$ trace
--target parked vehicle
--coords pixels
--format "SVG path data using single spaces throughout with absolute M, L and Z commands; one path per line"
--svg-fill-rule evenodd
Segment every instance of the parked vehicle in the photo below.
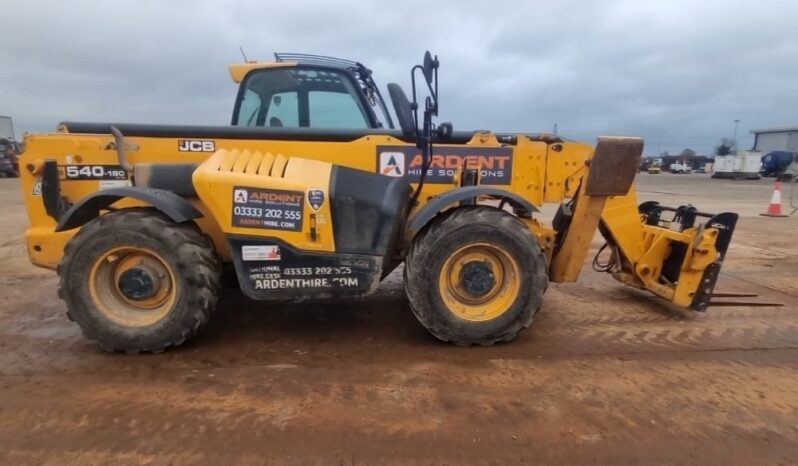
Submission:
M 782 175 L 790 164 L 794 161 L 798 161 L 798 153 L 790 151 L 772 151 L 761 157 L 761 167 L 760 172 L 763 177 L 776 177 Z
M 761 164 L 761 151 L 749 150 L 740 150 L 733 154 L 722 156 L 716 156 L 715 160 L 714 171 L 712 178 L 741 179 L 760 179 L 759 171 Z
M 684 174 L 691 173 L 692 169 L 688 164 L 684 163 L 674 163 L 670 165 L 670 169 L 671 173 L 680 174 Z

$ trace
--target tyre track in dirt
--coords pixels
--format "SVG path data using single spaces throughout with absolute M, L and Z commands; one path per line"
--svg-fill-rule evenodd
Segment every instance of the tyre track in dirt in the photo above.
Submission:
M 171 373 L 145 384 L 146 378 L 108 379 L 101 376 L 85 376 L 83 382 L 95 388 L 89 393 L 77 387 L 59 387 L 61 377 L 38 376 L 36 382 L 3 388 L 7 393 L 22 389 L 32 395 L 58 389 L 71 404 L 64 406 L 58 398 L 41 400 L 34 411 L 23 405 L 6 403 L 7 413 L 29 412 L 23 420 L 15 416 L 0 418 L 0 442 L 14 446 L 10 453 L 31 459 L 43 441 L 51 453 L 67 455 L 81 438 L 93 439 L 83 458 L 108 455 L 168 456 L 179 464 L 202 455 L 206 442 L 225 442 L 225 448 L 244 458 L 259 454 L 263 441 L 275 445 L 270 454 L 285 454 L 304 437 L 303 426 L 311 425 L 320 439 L 337 438 L 338 446 L 324 440 L 306 447 L 307 454 L 341 454 L 356 444 L 361 455 L 377 454 L 368 447 L 387 437 L 402 453 L 397 457 L 411 462 L 417 449 L 433 448 L 434 442 L 450 442 L 455 431 L 470 441 L 449 458 L 469 459 L 487 445 L 503 445 L 498 459 L 522 453 L 532 442 L 542 451 L 548 448 L 561 453 L 564 439 L 580 452 L 595 444 L 605 449 L 625 445 L 646 446 L 665 438 L 689 438 L 709 450 L 733 439 L 750 445 L 752 438 L 784 444 L 762 456 L 740 456 L 740 462 L 768 458 L 782 461 L 798 451 L 794 447 L 798 434 L 793 423 L 798 407 L 791 396 L 798 387 L 794 376 L 796 367 L 787 355 L 786 364 L 758 365 L 757 356 L 743 352 L 721 362 L 689 357 L 675 373 L 671 361 L 657 358 L 639 360 L 595 359 L 586 361 L 493 359 L 488 366 L 452 374 L 446 363 L 429 362 L 397 367 L 370 365 L 353 369 L 349 374 L 298 366 L 267 370 L 260 368 L 225 368 L 182 374 Z M 749 381 L 768 381 L 767 395 L 755 385 Z M 174 453 L 173 444 L 181 444 L 180 454 Z

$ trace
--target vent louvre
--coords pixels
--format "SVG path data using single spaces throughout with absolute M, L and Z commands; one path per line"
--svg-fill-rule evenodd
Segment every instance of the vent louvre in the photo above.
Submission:
M 239 173 L 253 175 L 283 178 L 284 174 L 289 158 L 279 153 L 275 155 L 270 152 L 263 153 L 258 151 L 253 151 L 247 150 L 241 151 L 237 149 L 228 150 L 222 149 L 217 152 L 216 156 L 221 159 L 219 163 L 217 171 L 222 172 Z

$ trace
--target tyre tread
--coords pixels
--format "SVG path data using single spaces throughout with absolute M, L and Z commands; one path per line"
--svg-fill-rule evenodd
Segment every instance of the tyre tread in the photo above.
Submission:
M 125 209 L 100 216 L 83 226 L 79 231 L 66 245 L 63 257 L 57 268 L 59 277 L 58 296 L 67 303 L 67 318 L 78 323 L 84 336 L 88 339 L 98 343 L 101 348 L 109 352 L 120 351 L 130 354 L 144 352 L 159 353 L 171 347 L 175 347 L 194 337 L 208 322 L 216 306 L 221 290 L 220 263 L 209 238 L 200 231 L 193 223 L 179 224 L 153 209 L 145 208 Z M 183 274 L 188 287 L 185 291 L 187 298 L 186 306 L 193 310 L 182 323 L 184 328 L 175 337 L 153 344 L 133 346 L 126 342 L 113 341 L 98 328 L 81 318 L 81 310 L 71 309 L 68 293 L 68 277 L 66 272 L 79 253 L 83 244 L 96 235 L 116 226 L 138 230 L 145 234 L 160 238 L 182 258 L 191 258 L 192 265 L 188 268 L 187 259 L 178 264 L 176 274 Z
M 520 331 L 530 326 L 536 313 L 542 308 L 542 296 L 548 286 L 548 278 L 545 268 L 546 261 L 536 236 L 514 215 L 494 207 L 486 206 L 464 206 L 451 209 L 440 214 L 429 223 L 414 239 L 406 257 L 404 272 L 406 293 L 412 311 L 425 328 L 438 339 L 460 346 L 469 346 L 474 345 L 491 346 L 497 343 L 513 341 Z M 514 322 L 498 334 L 482 337 L 465 339 L 451 336 L 448 328 L 444 328 L 428 317 L 430 310 L 422 295 L 420 286 L 423 264 L 422 258 L 431 253 L 434 243 L 434 239 L 454 232 L 461 228 L 472 225 L 476 223 L 483 223 L 515 233 L 520 233 L 532 245 L 537 257 L 530 260 L 542 267 L 531 286 L 540 293 L 534 292 L 531 296 L 540 298 L 530 300 L 523 314 L 523 319 Z

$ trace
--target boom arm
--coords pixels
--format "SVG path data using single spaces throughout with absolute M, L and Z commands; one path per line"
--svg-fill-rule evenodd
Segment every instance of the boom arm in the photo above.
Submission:
M 600 137 L 593 157 L 589 162 L 587 172 L 573 202 L 572 213 L 568 213 L 566 220 L 555 221 L 560 239 L 550 267 L 550 280 L 556 282 L 573 282 L 578 278 L 595 232 L 599 225 L 606 202 L 610 196 L 625 195 L 630 191 L 643 149 L 643 140 L 639 138 Z M 636 214 L 632 218 L 639 218 Z
M 611 252 L 609 260 L 603 265 L 599 264 L 600 270 L 612 273 L 613 277 L 625 284 L 650 291 L 679 306 L 703 312 L 709 304 L 724 256 L 737 221 L 737 214 L 728 212 L 715 215 L 701 212 L 691 206 L 673 208 L 661 206 L 655 202 L 638 203 L 633 182 L 643 145 L 642 140 L 635 138 L 601 138 L 588 167 L 588 171 L 571 205 L 571 212 L 561 212 L 555 223 L 559 241 L 550 265 L 550 279 L 555 282 L 571 282 L 578 278 L 597 227 Z M 663 219 L 663 213 L 674 213 L 671 220 Z M 707 220 L 702 223 L 696 221 L 702 217 Z

